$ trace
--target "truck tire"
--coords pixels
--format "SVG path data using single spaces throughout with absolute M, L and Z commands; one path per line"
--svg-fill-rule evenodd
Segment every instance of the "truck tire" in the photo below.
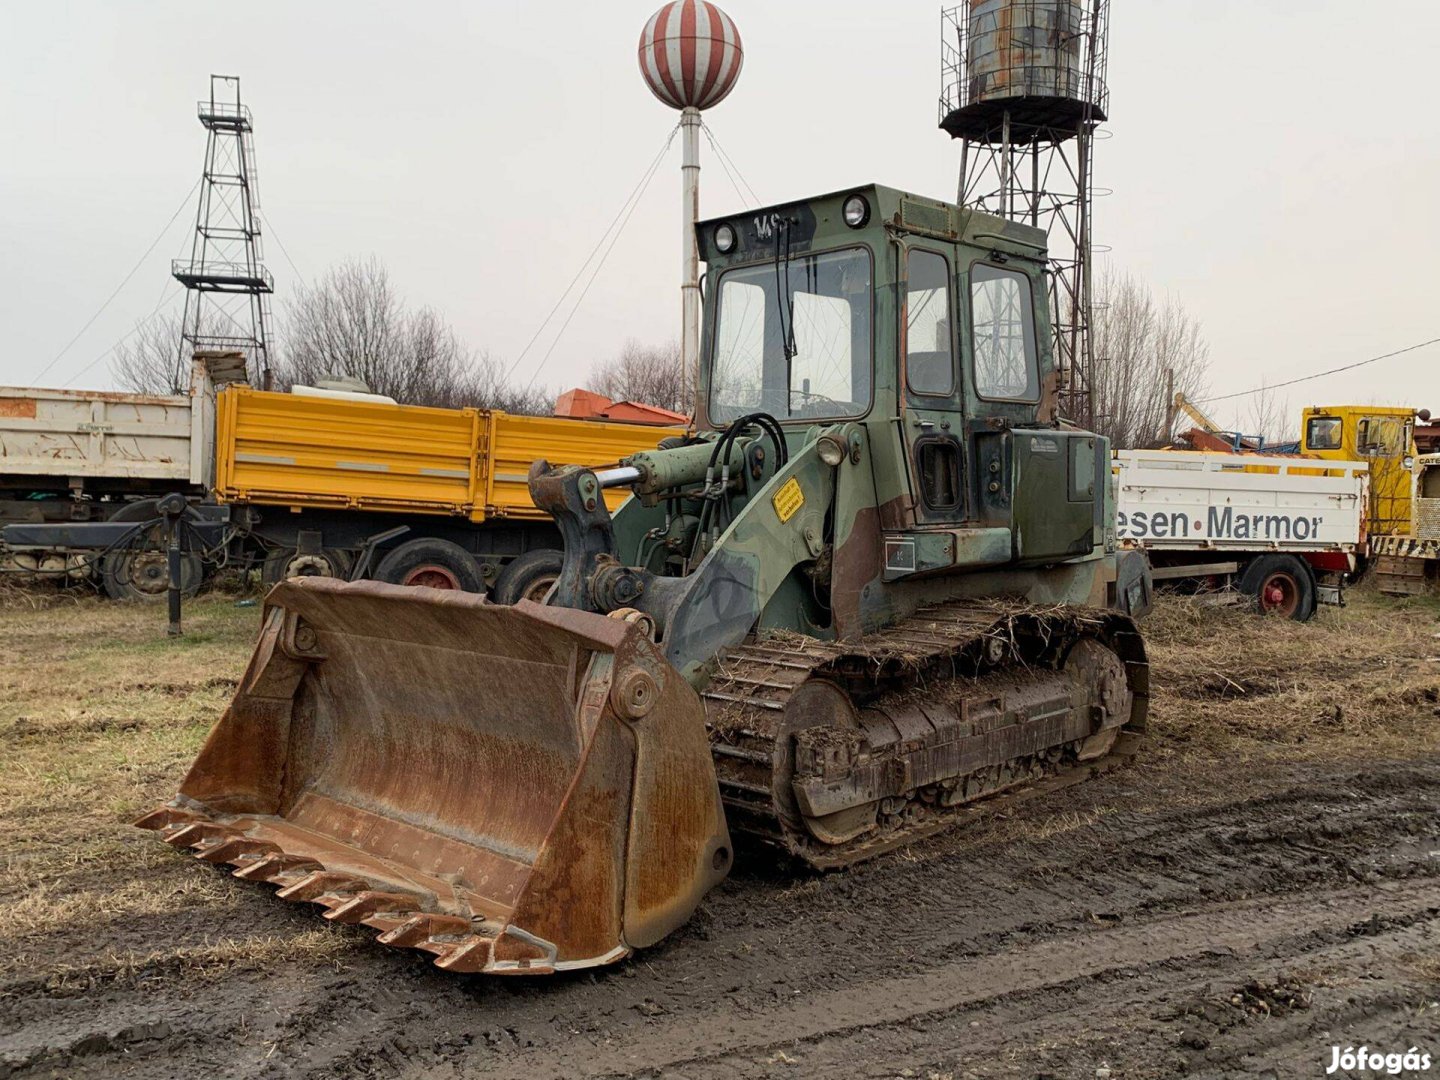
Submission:
M 483 576 L 475 559 L 457 544 L 438 538 L 420 538 L 402 544 L 391 551 L 381 560 L 375 571 L 375 579 L 392 584 L 429 587 L 479 593 L 485 592 Z
M 1297 621 L 1308 621 L 1314 614 L 1317 601 L 1317 590 L 1313 574 L 1308 564 L 1294 555 L 1273 554 L 1258 557 L 1247 565 L 1240 576 L 1239 583 L 1241 591 L 1254 598 L 1256 608 L 1261 614 L 1281 616 Z
M 100 560 L 99 575 L 104 592 L 113 599 L 124 602 L 158 602 L 166 599 L 169 585 L 168 559 L 163 540 L 153 533 L 149 538 L 137 534 L 127 546 L 111 550 Z M 158 500 L 148 499 L 129 503 L 106 520 L 113 522 L 147 522 L 159 517 Z M 189 597 L 197 592 L 204 578 L 204 564 L 197 554 L 184 552 L 181 559 L 181 577 L 182 595 Z
M 543 549 L 527 552 L 510 561 L 501 571 L 490 594 L 492 602 L 503 604 L 513 604 L 522 599 L 528 599 L 541 604 L 559 575 L 563 564 L 563 552 Z
M 284 547 L 273 550 L 267 554 L 261 569 L 261 580 L 264 585 L 271 586 L 289 578 L 311 576 L 347 579 L 352 563 L 349 553 L 336 549 L 325 548 L 317 555 L 301 555 L 295 548 Z

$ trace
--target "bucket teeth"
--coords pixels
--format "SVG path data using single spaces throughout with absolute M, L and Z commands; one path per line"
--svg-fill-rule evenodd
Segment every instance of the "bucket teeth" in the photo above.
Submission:
M 433 940 L 440 937 L 455 938 L 470 933 L 471 921 L 460 917 L 435 914 L 417 914 L 394 929 L 381 934 L 378 939 L 381 943 L 399 947 L 413 947 L 435 951 L 442 943 Z M 456 943 L 452 941 L 444 944 L 449 947 Z
M 293 874 L 302 871 L 307 874 L 321 868 L 319 863 L 312 859 L 282 854 L 264 855 L 257 860 L 235 870 L 234 876 L 247 880 L 275 881 L 285 875 Z
M 363 890 L 365 884 L 351 875 L 321 870 L 315 870 L 297 881 L 278 890 L 277 895 L 283 899 L 299 901 L 307 901 L 316 900 L 326 894 L 347 894 Z
M 135 826 L 143 829 L 159 831 L 169 827 L 188 823 L 200 820 L 200 816 L 193 812 L 176 807 L 167 806 L 158 808 L 148 813 L 135 822 Z
M 177 847 L 195 847 L 207 840 L 222 840 L 232 835 L 225 827 L 211 822 L 199 821 L 192 821 L 172 831 L 165 831 L 163 838 L 167 843 Z
M 435 960 L 436 966 L 448 971 L 458 973 L 476 973 L 484 970 L 491 957 L 493 939 L 475 935 L 471 935 L 456 947 Z
M 205 843 L 196 852 L 196 856 L 205 861 L 215 863 L 233 863 L 246 856 L 256 857 L 278 852 L 279 848 L 271 843 L 251 839 L 241 836 L 232 836 L 213 844 Z
M 353 924 L 359 923 L 379 913 L 396 913 L 401 920 L 420 910 L 421 904 L 419 897 L 402 893 L 365 890 L 332 908 L 323 914 L 324 918 L 340 923 Z
M 432 954 L 437 967 L 457 973 L 483 972 L 493 960 L 493 928 L 476 934 L 476 925 L 467 917 L 422 911 L 427 899 L 414 893 L 374 888 L 373 883 L 349 873 L 328 870 L 316 859 L 286 853 L 278 844 L 249 837 L 240 828 L 215 822 L 202 814 L 175 807 L 162 807 L 139 819 L 137 826 L 158 832 L 166 842 L 178 848 L 190 848 L 197 859 L 217 864 L 232 863 L 234 877 L 278 885 L 277 896 L 291 901 L 309 901 L 326 907 L 323 917 L 336 923 L 366 925 L 377 932 L 379 941 L 390 946 L 412 948 Z

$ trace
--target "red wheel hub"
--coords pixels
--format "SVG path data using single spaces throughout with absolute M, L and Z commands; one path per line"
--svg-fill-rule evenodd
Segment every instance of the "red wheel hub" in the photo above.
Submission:
M 1290 574 L 1281 572 L 1272 574 L 1264 580 L 1259 591 L 1259 601 L 1261 609 L 1265 613 L 1286 616 L 1293 616 L 1298 606 L 1299 596 L 1298 584 Z
M 402 577 L 401 584 L 405 586 L 421 586 L 439 589 L 460 590 L 461 586 L 456 574 L 448 568 L 437 564 L 422 564 L 411 569 Z

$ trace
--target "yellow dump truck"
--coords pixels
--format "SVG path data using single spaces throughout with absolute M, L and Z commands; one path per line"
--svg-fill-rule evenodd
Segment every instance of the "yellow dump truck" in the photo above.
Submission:
M 370 577 L 393 583 L 489 592 L 508 601 L 543 594 L 558 571 L 560 538 L 551 518 L 532 505 L 526 477 L 532 461 L 603 466 L 685 432 L 679 428 L 515 415 L 480 409 L 445 409 L 405 405 L 365 392 L 297 387 L 290 393 L 263 392 L 238 382 L 220 387 L 197 377 L 201 401 L 176 397 L 214 418 L 196 429 L 208 433 L 194 483 L 180 479 L 172 489 L 186 495 L 184 583 L 195 588 L 210 568 L 221 565 L 258 565 L 267 583 L 293 576 Z M 95 573 L 109 595 L 123 599 L 161 598 L 169 585 L 157 493 L 148 489 L 140 498 L 115 500 L 108 511 L 83 522 L 50 520 L 8 525 L 3 532 L 10 561 L 54 564 Z M 606 491 L 615 510 L 624 492 Z

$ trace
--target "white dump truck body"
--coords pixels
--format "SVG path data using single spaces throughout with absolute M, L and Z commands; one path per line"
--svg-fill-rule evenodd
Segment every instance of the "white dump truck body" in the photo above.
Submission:
M 11 490 L 32 483 L 36 488 L 125 491 L 128 481 L 154 486 L 207 488 L 213 471 L 216 374 L 211 369 L 238 363 L 225 353 L 219 360 L 197 357 L 192 369 L 192 384 L 187 395 L 148 395 L 109 391 L 0 387 L 0 484 Z
M 1116 452 L 1117 538 L 1122 545 L 1153 551 L 1356 553 L 1364 545 L 1368 471 L 1367 463 L 1243 454 L 1132 450 Z

